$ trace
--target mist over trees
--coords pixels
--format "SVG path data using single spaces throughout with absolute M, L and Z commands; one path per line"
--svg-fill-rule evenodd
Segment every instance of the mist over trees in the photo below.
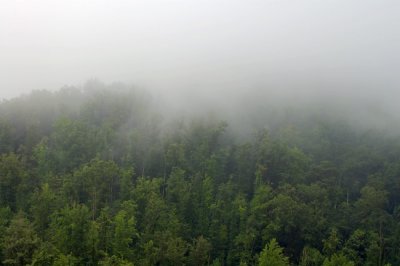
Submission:
M 399 174 L 400 143 L 398 132 L 382 130 L 371 122 L 353 124 L 359 118 L 354 112 L 347 115 L 314 106 L 290 105 L 270 104 L 263 110 L 256 104 L 239 109 L 234 113 L 228 108 L 192 106 L 183 113 L 180 108 L 141 90 L 121 84 L 106 85 L 99 82 L 90 82 L 83 88 L 66 87 L 55 92 L 39 91 L 0 102 L 0 236 L 1 264 L 6 265 L 384 265 L 400 265 Z
M 300 0 L 198 0 L 133 0 L 47 0 L 25 1 L 2 0 L 0 6 L 0 265 L 184 265 L 193 266 L 264 265 L 337 266 L 400 265 L 400 109 L 398 105 L 400 77 L 400 0 Z

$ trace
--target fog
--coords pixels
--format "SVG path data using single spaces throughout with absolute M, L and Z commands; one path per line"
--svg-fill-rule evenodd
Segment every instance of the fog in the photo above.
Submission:
M 241 1 L 237 0 L 221 1 L 217 0 L 189 1 L 165 0 L 127 1 L 74 0 L 68 1 L 47 0 L 27 1 L 4 0 L 0 5 L 0 98 L 11 98 L 35 89 L 55 90 L 67 85 L 81 87 L 87 80 L 95 78 L 107 83 L 118 81 L 151 91 L 156 99 L 162 99 L 175 110 L 217 110 L 244 119 L 246 110 L 267 105 L 295 104 L 307 106 L 333 106 L 339 111 L 357 113 L 356 119 L 363 117 L 379 123 L 384 118 L 392 123 L 397 116 L 398 89 L 400 82 L 400 2 L 395 0 L 332 0 L 318 1 L 307 0 L 291 1 L 287 0 Z M 376 116 L 371 117 L 369 110 Z

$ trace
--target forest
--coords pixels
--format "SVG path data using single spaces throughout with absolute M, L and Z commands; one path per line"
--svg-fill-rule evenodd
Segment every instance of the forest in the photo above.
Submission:
M 269 126 L 263 122 L 256 126 L 244 125 L 246 134 L 239 134 L 234 122 L 221 116 L 204 114 L 181 116 L 168 114 L 167 107 L 154 103 L 151 96 L 135 88 L 115 84 L 80 88 L 66 87 L 54 92 L 42 90 L 0 102 L 0 265 L 209 265 L 322 266 L 400 265 L 400 134 L 390 134 L 378 129 L 358 128 L 348 121 L 316 112 L 288 112 Z M 260 110 L 256 117 L 272 117 Z

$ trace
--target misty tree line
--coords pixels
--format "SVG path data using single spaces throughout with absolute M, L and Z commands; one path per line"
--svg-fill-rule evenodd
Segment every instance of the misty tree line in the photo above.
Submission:
M 385 136 L 377 131 L 359 131 L 343 121 L 303 116 L 293 117 L 268 130 L 259 129 L 245 139 L 238 140 L 226 122 L 207 117 L 166 119 L 162 117 L 164 110 L 155 107 L 146 94 L 117 85 L 88 84 L 85 89 L 65 88 L 57 92 L 39 91 L 0 103 L 0 260 L 3 265 L 308 265 L 400 265 L 400 138 Z

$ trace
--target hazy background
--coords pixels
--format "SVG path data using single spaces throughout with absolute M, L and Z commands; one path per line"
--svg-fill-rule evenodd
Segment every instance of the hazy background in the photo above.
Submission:
M 156 96 L 167 97 L 172 106 L 214 104 L 227 108 L 252 106 L 264 102 L 294 102 L 360 106 L 394 115 L 399 97 L 400 72 L 400 1 L 396 0 L 264 0 L 260 1 L 216 0 L 144 0 L 140 1 L 104 0 L 37 0 L 33 1 L 3 0 L 0 4 L 0 98 L 8 98 L 37 89 L 55 90 L 65 85 L 80 86 L 89 79 L 96 78 L 105 82 L 119 81 L 152 90 Z

